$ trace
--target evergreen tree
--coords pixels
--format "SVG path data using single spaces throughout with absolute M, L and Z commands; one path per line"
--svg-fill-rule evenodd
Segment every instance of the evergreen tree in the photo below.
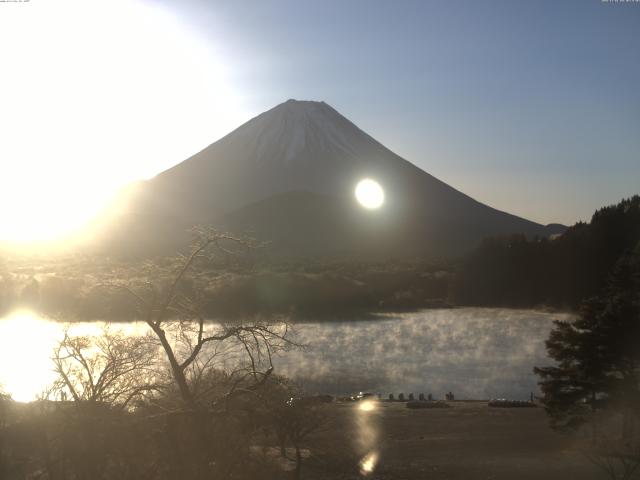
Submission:
M 540 385 L 544 394 L 544 403 L 554 426 L 560 429 L 574 429 L 585 423 L 597 409 L 613 408 L 625 415 L 639 416 L 640 410 L 640 243 L 634 251 L 623 255 L 616 264 L 605 289 L 601 295 L 584 302 L 577 319 L 572 322 L 557 321 L 546 343 L 550 357 L 557 361 L 557 365 L 550 367 L 537 367 L 533 370 L 541 377 Z
M 452 290 L 455 303 L 471 305 L 500 305 L 526 307 L 541 305 L 551 305 L 576 309 L 584 300 L 600 293 L 605 287 L 607 276 L 621 256 L 640 241 L 640 196 L 636 195 L 617 204 L 597 210 L 588 224 L 579 222 L 555 239 L 529 239 L 522 235 L 488 238 L 476 249 L 463 259 L 459 266 Z

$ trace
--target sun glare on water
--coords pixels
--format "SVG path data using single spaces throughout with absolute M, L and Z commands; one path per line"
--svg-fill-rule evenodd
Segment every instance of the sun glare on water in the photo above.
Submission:
M 56 342 L 62 338 L 63 334 L 59 325 L 39 319 L 28 312 L 14 314 L 6 319 L 0 320 L 0 338 L 2 342 L 0 346 L 0 389 L 10 394 L 15 401 L 33 401 L 49 385 L 56 379 L 51 367 L 51 356 Z
M 370 179 L 363 179 L 356 185 L 355 194 L 357 201 L 364 207 L 368 209 L 377 209 L 381 207 L 385 199 L 384 191 L 380 184 L 374 180 Z
M 372 473 L 375 469 L 378 460 L 378 456 L 377 452 L 371 452 L 362 459 L 360 463 L 360 471 L 361 475 L 366 476 Z
M 376 402 L 372 400 L 362 400 L 359 404 L 359 408 L 361 411 L 368 412 L 375 410 L 376 406 Z
M 35 401 L 56 379 L 52 358 L 56 345 L 64 338 L 65 330 L 72 336 L 87 336 L 92 337 L 102 335 L 106 324 L 102 322 L 93 322 L 66 324 L 41 318 L 29 311 L 17 311 L 5 318 L 0 319 L 0 391 L 11 395 L 13 400 L 24 402 Z M 146 326 L 138 323 L 108 324 L 109 331 L 121 332 L 127 335 L 143 335 L 146 331 Z

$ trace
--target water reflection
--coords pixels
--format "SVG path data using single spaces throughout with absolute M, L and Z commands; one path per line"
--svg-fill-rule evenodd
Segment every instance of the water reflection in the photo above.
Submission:
M 360 473 L 364 476 L 371 474 L 374 470 L 378 460 L 378 452 L 371 452 L 363 458 L 363 459 L 360 463 Z
M 356 451 L 363 456 L 359 464 L 361 475 L 365 476 L 373 473 L 378 462 L 379 455 L 377 449 L 379 447 L 380 427 L 377 412 L 377 401 L 371 398 L 359 401 L 356 411 L 355 421 L 356 423 L 355 433 L 356 431 L 355 445 Z
M 375 401 L 371 400 L 364 400 L 359 402 L 358 409 L 364 412 L 368 412 L 373 411 L 376 407 L 377 406 Z

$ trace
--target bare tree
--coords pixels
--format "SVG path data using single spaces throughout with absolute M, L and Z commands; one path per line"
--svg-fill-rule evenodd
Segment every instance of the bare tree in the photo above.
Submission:
M 255 318 L 243 323 L 213 323 L 206 320 L 204 310 L 206 299 L 203 286 L 198 283 L 199 279 L 196 269 L 197 262 L 210 263 L 216 258 L 233 259 L 254 246 L 250 241 L 225 234 L 207 231 L 201 232 L 198 242 L 189 256 L 181 257 L 177 269 L 166 286 L 161 285 L 162 274 L 153 273 L 148 280 L 134 284 L 125 281 L 108 286 L 126 292 L 135 303 L 138 315 L 149 327 L 159 342 L 182 400 L 187 407 L 193 410 L 203 407 L 197 380 L 202 377 L 203 371 L 212 366 L 212 360 L 223 351 L 225 360 L 235 360 L 228 396 L 253 390 L 267 379 L 273 371 L 272 355 L 295 344 L 290 340 L 289 327 L 286 322 L 275 322 Z
M 64 336 L 55 349 L 53 356 L 54 370 L 58 376 L 48 393 L 62 400 L 68 399 L 78 402 L 102 402 L 126 409 L 132 401 L 147 393 L 158 389 L 162 385 L 158 382 L 157 363 L 157 345 L 150 336 L 129 336 L 119 332 L 113 332 L 109 327 L 105 327 L 99 336 L 70 336 L 66 330 Z
M 619 411 L 599 412 L 592 415 L 590 422 L 591 432 L 591 439 L 584 453 L 589 460 L 596 465 L 612 480 L 629 480 L 640 477 L 640 431 L 638 427 L 639 420 L 637 415 L 631 416 Z M 619 435 L 621 430 L 626 432 L 624 436 Z
M 177 262 L 149 264 L 126 279 L 100 285 L 94 292 L 110 291 L 136 308 L 135 317 L 145 322 L 154 338 L 171 378 L 170 383 L 178 395 L 178 405 L 173 402 L 170 395 L 163 395 L 152 407 L 148 417 L 160 416 L 155 421 L 163 422 L 163 460 L 173 478 L 209 479 L 214 472 L 224 478 L 231 477 L 236 469 L 246 468 L 250 437 L 254 428 L 251 418 L 254 412 L 237 407 L 259 401 L 258 389 L 271 377 L 274 370 L 273 356 L 295 344 L 290 340 L 290 328 L 286 322 L 254 317 L 241 322 L 211 322 L 206 316 L 207 290 L 213 269 L 218 269 L 221 261 L 244 260 L 246 250 L 253 246 L 250 242 L 228 235 L 209 231 L 202 234 L 190 255 L 177 258 Z
M 631 480 L 638 477 L 640 470 L 640 444 L 637 438 L 632 441 L 623 442 L 617 439 L 609 439 L 602 441 L 588 449 L 585 453 L 586 457 L 593 463 L 599 467 L 611 480 Z
M 302 446 L 305 440 L 311 435 L 321 430 L 327 426 L 329 419 L 326 409 L 325 403 L 321 397 L 300 397 L 296 398 L 290 398 L 282 407 L 279 411 L 276 417 L 278 423 L 277 427 L 283 431 L 286 438 L 290 440 L 295 450 L 295 461 L 296 463 L 295 474 L 296 479 L 300 478 L 302 465 Z

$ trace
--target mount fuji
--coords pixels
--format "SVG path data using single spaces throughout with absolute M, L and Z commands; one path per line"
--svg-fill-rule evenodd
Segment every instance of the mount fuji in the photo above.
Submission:
M 347 257 L 378 258 L 456 256 L 470 249 L 486 236 L 516 233 L 545 236 L 562 231 L 562 226 L 544 226 L 489 207 L 452 188 L 389 150 L 324 102 L 288 100 L 251 120 L 185 161 L 130 189 L 126 195 L 126 209 L 110 222 L 102 245 L 120 254 L 131 255 L 169 253 L 184 245 L 188 237 L 186 231 L 195 224 L 209 224 L 221 229 L 249 235 L 270 242 L 265 251 L 273 255 L 291 257 Z M 353 194 L 356 183 L 363 178 L 375 179 L 384 189 L 386 201 L 380 209 L 369 211 L 357 205 Z

